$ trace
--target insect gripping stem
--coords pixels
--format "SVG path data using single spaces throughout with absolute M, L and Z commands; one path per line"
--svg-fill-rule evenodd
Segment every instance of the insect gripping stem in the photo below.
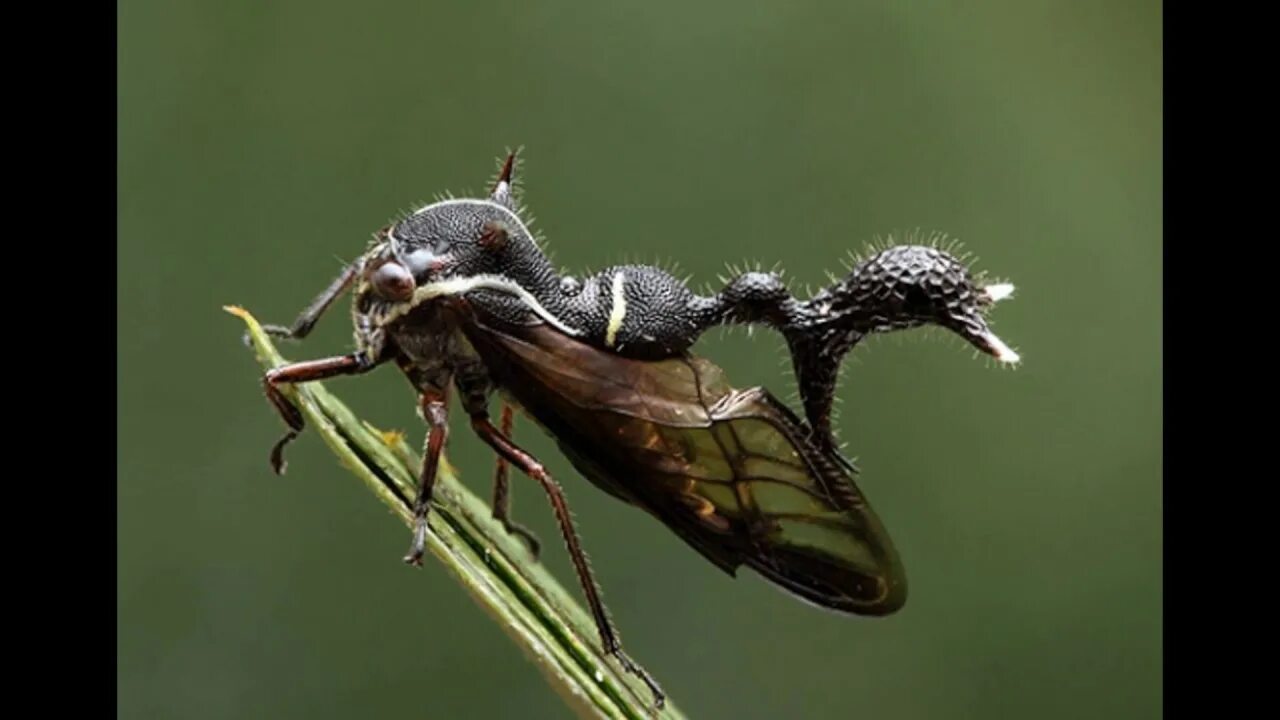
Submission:
M 454 476 L 450 465 L 440 463 L 430 530 L 426 537 L 426 550 L 450 572 L 441 577 L 454 578 L 542 671 L 545 679 L 580 717 L 640 720 L 651 718 L 678 720 L 684 717 L 669 700 L 655 715 L 644 687 L 627 681 L 620 667 L 610 662 L 595 638 L 592 617 L 544 566 L 523 562 L 523 546 L 490 517 L 490 509 Z M 398 517 L 412 528 L 414 524 L 413 500 L 419 461 L 396 433 L 382 433 L 358 417 L 320 382 L 309 381 L 299 385 L 283 385 L 279 388 L 344 466 Z M 230 305 L 224 309 L 244 321 L 260 363 L 267 368 L 290 366 L 272 344 L 270 335 L 246 310 Z
M 488 198 L 448 199 L 425 206 L 376 235 L 377 242 L 311 303 L 290 328 L 272 328 L 280 336 L 303 338 L 335 298 L 354 286 L 353 316 L 357 353 L 274 368 L 262 378 L 265 393 L 290 430 L 272 451 L 273 467 L 283 470 L 282 448 L 303 428 L 303 415 L 287 385 L 364 372 L 392 358 L 418 392 L 429 428 L 419 480 L 410 562 L 419 562 L 432 543 L 426 522 L 447 430 L 445 387 L 456 387 L 476 433 L 504 459 L 538 482 L 550 499 L 606 653 L 646 683 L 660 709 L 665 695 L 651 676 L 626 656 L 604 606 L 559 486 L 540 463 L 503 432 L 490 423 L 487 407 L 494 390 L 510 397 L 552 434 L 580 472 L 606 491 L 652 512 L 722 570 L 748 565 L 783 587 L 826 607 L 864 615 L 892 614 L 905 602 L 905 576 L 890 538 L 853 482 L 854 467 L 837 452 L 830 419 L 837 376 L 847 354 L 867 335 L 932 324 L 946 328 L 1002 363 L 1017 363 L 1020 357 L 993 333 L 985 317 L 992 305 L 1013 293 L 1010 284 L 982 285 L 960 260 L 936 246 L 892 246 L 856 264 L 847 276 L 805 300 L 795 297 L 775 273 L 748 272 L 731 279 L 715 295 L 701 296 L 658 267 L 635 265 L 611 267 L 583 279 L 560 276 L 523 220 L 514 192 L 515 157 L 508 156 Z M 763 390 L 739 392 L 727 387 L 718 368 L 688 352 L 705 330 L 723 324 L 762 324 L 780 333 L 788 344 L 807 422 Z M 498 465 L 490 517 L 537 548 L 537 542 L 509 519 L 506 467 Z M 767 478 L 747 460 L 766 458 Z M 779 500 L 799 492 L 806 503 Z

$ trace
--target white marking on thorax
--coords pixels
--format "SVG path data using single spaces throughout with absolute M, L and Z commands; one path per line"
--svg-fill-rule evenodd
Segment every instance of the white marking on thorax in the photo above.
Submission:
M 625 274 L 620 270 L 613 276 L 612 289 L 612 304 L 606 332 L 605 342 L 607 347 L 613 347 L 615 343 L 617 334 L 624 321 L 627 309 L 625 295 Z
M 549 311 L 526 289 L 505 276 L 484 274 L 475 276 L 454 278 L 425 284 L 416 289 L 412 298 L 391 308 L 384 319 L 383 323 L 388 323 L 406 314 L 422 303 L 435 298 L 449 296 L 462 295 L 473 290 L 484 289 L 507 293 L 520 299 L 529 309 L 562 332 L 574 336 L 581 335 L 580 331 L 567 326 Z

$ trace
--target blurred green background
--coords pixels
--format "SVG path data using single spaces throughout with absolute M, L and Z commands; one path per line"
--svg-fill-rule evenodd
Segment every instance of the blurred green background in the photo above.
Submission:
M 524 145 L 526 198 L 560 265 L 575 272 L 626 260 L 676 262 L 701 287 L 731 262 L 783 263 L 801 288 L 880 235 L 918 228 L 959 236 L 984 270 L 1017 283 L 1018 295 L 994 314 L 996 331 L 1025 357 L 1022 369 L 1003 370 L 942 335 L 882 339 L 863 346 L 846 368 L 839 429 L 864 469 L 860 482 L 898 542 L 912 586 L 907 608 L 889 619 L 846 620 L 799 603 L 749 573 L 729 579 L 649 518 L 594 490 L 528 422 L 518 436 L 563 482 L 625 644 L 693 718 L 1155 718 L 1161 715 L 1162 21 L 1159 2 L 666 2 L 315 3 L 127 0 L 119 4 L 118 710 L 123 718 L 563 717 L 567 710 L 513 644 L 435 563 L 413 572 L 399 561 L 410 536 L 310 433 L 293 445 L 289 475 L 272 476 L 266 454 L 282 427 L 259 391 L 259 371 L 222 304 L 241 303 L 265 321 L 288 322 L 384 222 L 443 191 L 480 191 L 506 147 Z M 775 336 L 710 333 L 697 348 L 722 362 L 738 385 L 764 383 L 785 395 L 794 387 Z M 329 386 L 375 423 L 423 437 L 406 382 L 391 369 Z M 515 476 L 515 513 L 548 543 L 545 563 L 577 590 L 549 510 L 536 486 Z M 294 359 L 338 354 L 350 346 L 349 318 L 344 304 L 303 344 L 283 348 Z M 457 431 L 449 450 L 467 485 L 487 497 L 491 458 L 467 432 Z

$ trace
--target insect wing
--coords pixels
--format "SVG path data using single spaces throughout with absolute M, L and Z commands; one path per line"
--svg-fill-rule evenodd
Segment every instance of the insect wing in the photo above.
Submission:
M 565 336 L 546 325 L 498 326 L 468 322 L 466 332 L 509 397 L 554 437 L 576 469 L 609 493 L 650 512 L 716 565 L 732 575 L 743 563 L 806 601 L 834 610 L 865 615 L 886 615 L 903 606 L 907 588 L 901 564 L 887 532 L 839 459 L 817 450 L 805 440 L 806 429 L 793 412 L 761 387 L 737 391 L 727 384 L 720 369 L 705 359 L 685 356 L 656 361 L 629 360 Z

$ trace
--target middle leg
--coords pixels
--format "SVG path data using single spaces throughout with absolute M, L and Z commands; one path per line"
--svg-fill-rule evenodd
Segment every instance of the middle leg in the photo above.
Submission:
M 517 535 L 525 541 L 535 559 L 540 555 L 540 543 L 536 537 L 529 529 L 510 519 L 509 463 L 500 453 L 496 460 L 492 500 L 493 518 L 498 520 L 509 534 Z M 501 416 L 501 435 L 511 438 L 514 417 L 514 412 L 510 405 L 504 403 Z

